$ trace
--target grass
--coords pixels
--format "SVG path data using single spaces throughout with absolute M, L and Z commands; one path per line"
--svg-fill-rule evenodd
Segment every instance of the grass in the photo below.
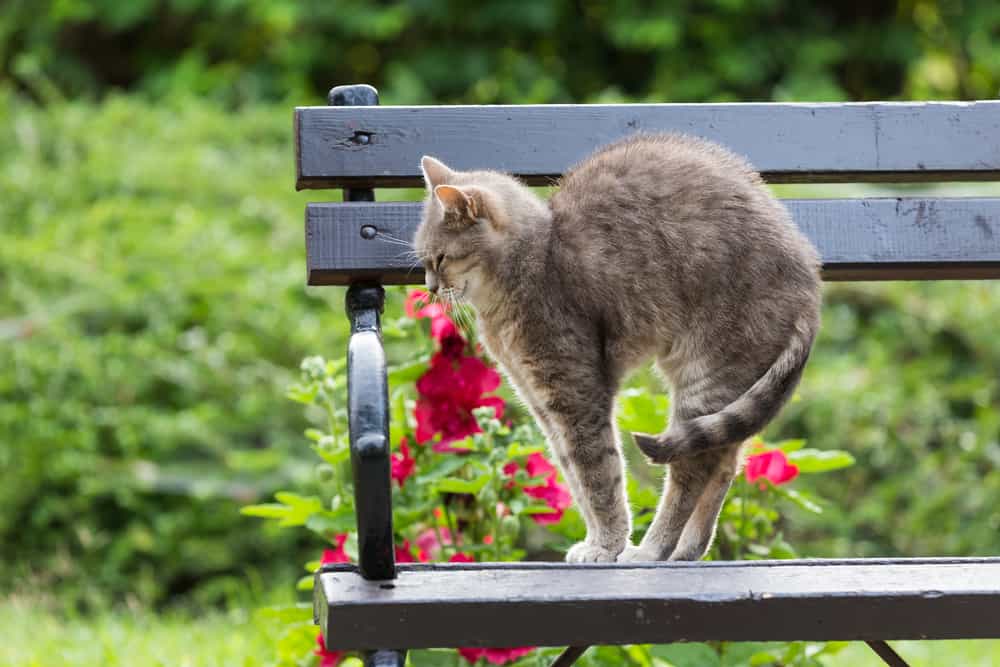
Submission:
M 56 611 L 45 600 L 26 596 L 12 596 L 0 602 L 0 625 L 4 630 L 4 639 L 0 644 L 0 667 L 113 667 L 131 665 L 183 667 L 256 667 L 275 663 L 279 634 L 276 623 L 252 612 L 252 606 L 197 614 L 184 610 L 156 613 L 143 609 L 123 607 L 87 615 L 67 615 Z M 1000 641 L 925 641 L 921 642 L 892 642 L 895 649 L 914 667 L 938 665 L 961 665 L 965 667 L 988 667 L 1000 664 Z M 830 667 L 876 667 L 883 664 L 865 644 L 855 643 L 825 663 Z
M 183 667 L 256 667 L 271 664 L 274 660 L 277 635 L 274 626 L 256 617 L 249 608 L 193 615 L 189 612 L 177 611 L 160 614 L 145 610 L 124 608 L 113 611 L 102 611 L 92 615 L 69 616 L 55 612 L 47 605 L 36 599 L 13 597 L 0 602 L 0 623 L 4 638 L 0 645 L 0 667 L 112 667 L 133 665 Z

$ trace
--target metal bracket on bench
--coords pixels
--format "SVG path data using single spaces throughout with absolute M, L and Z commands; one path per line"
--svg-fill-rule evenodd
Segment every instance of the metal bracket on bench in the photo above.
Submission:
M 351 323 L 351 334 L 348 350 L 348 405 L 351 458 L 354 480 L 358 541 L 359 571 L 366 580 L 388 580 L 396 577 L 392 520 L 390 466 L 389 410 L 386 363 L 381 337 L 380 317 L 384 307 L 384 290 L 378 282 L 352 283 L 346 294 L 346 310 Z M 332 106 L 373 106 L 378 104 L 378 90 L 368 85 L 335 86 L 329 93 L 328 100 Z M 370 667 L 402 667 L 405 662 L 406 651 L 378 649 L 365 652 L 365 666 Z M 374 191 L 369 188 L 344 189 L 344 201 L 374 202 Z

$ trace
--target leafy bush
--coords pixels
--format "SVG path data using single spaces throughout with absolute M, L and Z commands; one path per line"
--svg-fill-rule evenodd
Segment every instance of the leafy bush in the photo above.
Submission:
M 385 90 L 392 103 L 493 103 L 607 101 L 623 99 L 666 101 L 805 99 L 818 100 L 995 96 L 1000 85 L 1000 14 L 993 0 L 805 3 L 788 0 L 718 0 L 705 4 L 670 1 L 615 3 L 535 0 L 527 5 L 509 0 L 410 2 L 275 0 L 8 0 L 0 17 L 0 74 L 44 99 L 119 89 L 142 90 L 158 96 L 194 93 L 232 101 L 275 99 L 313 100 L 335 83 L 369 82 Z
M 390 370 L 391 432 L 400 444 L 391 458 L 396 561 L 402 563 L 420 561 L 509 561 L 546 555 L 557 557 L 586 536 L 584 525 L 553 465 L 545 457 L 546 448 L 530 417 L 496 394 L 501 377 L 476 356 L 470 328 L 463 334 L 441 304 L 420 305 L 428 294 L 415 290 L 406 301 L 407 318 L 389 322 L 384 328 L 387 338 L 411 340 L 410 355 Z M 306 405 L 316 425 L 305 432 L 321 462 L 315 467 L 321 486 L 317 495 L 278 492 L 276 502 L 245 507 L 243 513 L 277 521 L 281 527 L 305 527 L 327 543 L 320 560 L 305 564 L 310 574 L 322 564 L 357 560 L 346 406 L 344 362 L 311 357 L 302 362 L 302 378 L 289 392 L 290 398 Z M 718 537 L 711 558 L 792 558 L 797 554 L 783 536 L 780 508 L 785 500 L 809 512 L 820 512 L 817 499 L 786 485 L 801 474 L 823 473 L 851 466 L 854 458 L 844 451 L 807 449 L 802 439 L 767 445 L 758 440 L 753 443 L 744 477 L 738 478 L 721 514 Z M 675 665 L 819 665 L 821 657 L 838 652 L 844 644 L 795 642 L 743 644 L 722 643 L 658 646 L 598 647 L 579 663 L 648 666 L 654 656 Z M 341 652 L 328 650 L 314 629 L 310 605 L 267 609 L 272 618 L 287 625 L 278 647 L 280 663 L 297 666 L 311 652 L 319 656 L 321 667 L 333 667 L 346 658 Z M 622 431 L 660 431 L 664 426 L 669 405 L 667 397 L 634 387 L 620 397 L 619 420 Z M 548 664 L 555 650 L 530 647 L 465 648 L 456 651 L 469 664 Z M 660 484 L 652 470 L 635 462 L 641 473 L 627 480 L 639 539 L 653 518 Z M 455 665 L 455 650 L 410 652 L 414 665 Z M 430 337 L 412 323 L 430 318 Z M 312 590 L 313 575 L 301 577 L 298 588 Z
M 197 589 L 208 599 L 244 585 L 247 570 L 271 570 L 295 559 L 296 545 L 287 535 L 263 534 L 237 512 L 238 507 L 308 474 L 290 453 L 303 422 L 280 397 L 299 359 L 309 351 L 343 347 L 345 321 L 336 295 L 303 289 L 301 213 L 304 198 L 291 194 L 289 112 L 284 108 L 247 108 L 232 116 L 194 99 L 156 106 L 117 96 L 98 106 L 74 103 L 40 108 L 0 90 L 0 403 L 0 531 L 2 584 L 27 578 L 43 586 L 74 581 L 81 596 L 129 593 L 152 600 Z

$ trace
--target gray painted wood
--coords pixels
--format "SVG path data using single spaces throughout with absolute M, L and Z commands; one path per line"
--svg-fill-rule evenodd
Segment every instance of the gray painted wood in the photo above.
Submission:
M 491 564 L 399 566 L 397 579 L 390 582 L 369 581 L 343 567 L 318 573 L 314 596 L 321 628 L 331 649 L 364 649 L 383 644 L 406 648 L 530 645 L 551 646 L 721 640 L 744 641 L 1000 638 L 1000 558 L 988 559 L 934 559 L 738 562 L 599 566 L 519 563 L 516 568 Z
M 772 182 L 805 182 L 975 180 L 1000 178 L 1000 101 L 971 102 L 664 104 L 380 107 L 300 107 L 296 109 L 297 189 L 355 186 L 411 186 L 420 184 L 419 160 L 423 154 L 435 155 L 457 169 L 490 168 L 516 173 L 533 184 L 544 185 L 602 145 L 638 131 L 679 131 L 715 140 L 744 155 Z
M 875 198 L 871 199 L 785 200 L 796 222 L 818 247 L 824 262 L 824 277 L 829 280 L 935 279 L 956 278 L 1000 278 L 1000 198 Z M 306 213 L 308 284 L 337 285 L 360 279 L 379 279 L 388 284 L 422 284 L 423 268 L 414 265 L 408 246 L 421 217 L 419 203 L 309 204 Z M 361 228 L 373 226 L 379 234 L 370 240 L 362 237 Z

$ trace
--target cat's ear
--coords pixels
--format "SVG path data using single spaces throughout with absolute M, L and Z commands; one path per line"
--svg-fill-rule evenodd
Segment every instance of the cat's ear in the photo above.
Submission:
M 484 219 L 490 223 L 494 228 L 500 228 L 500 222 L 494 214 L 495 208 L 490 206 L 489 198 L 484 190 L 475 186 L 462 186 L 440 185 L 434 188 L 434 194 L 446 211 L 453 211 L 459 215 L 450 217 L 454 224 L 465 226 L 475 224 Z
M 439 160 L 429 156 L 423 156 L 421 160 L 421 167 L 428 190 L 434 190 L 436 186 L 440 185 L 447 182 L 453 174 L 452 170 Z
M 435 196 L 446 210 L 453 210 L 473 220 L 478 217 L 481 200 L 478 192 L 473 188 L 463 188 L 447 185 L 437 185 L 434 189 Z

